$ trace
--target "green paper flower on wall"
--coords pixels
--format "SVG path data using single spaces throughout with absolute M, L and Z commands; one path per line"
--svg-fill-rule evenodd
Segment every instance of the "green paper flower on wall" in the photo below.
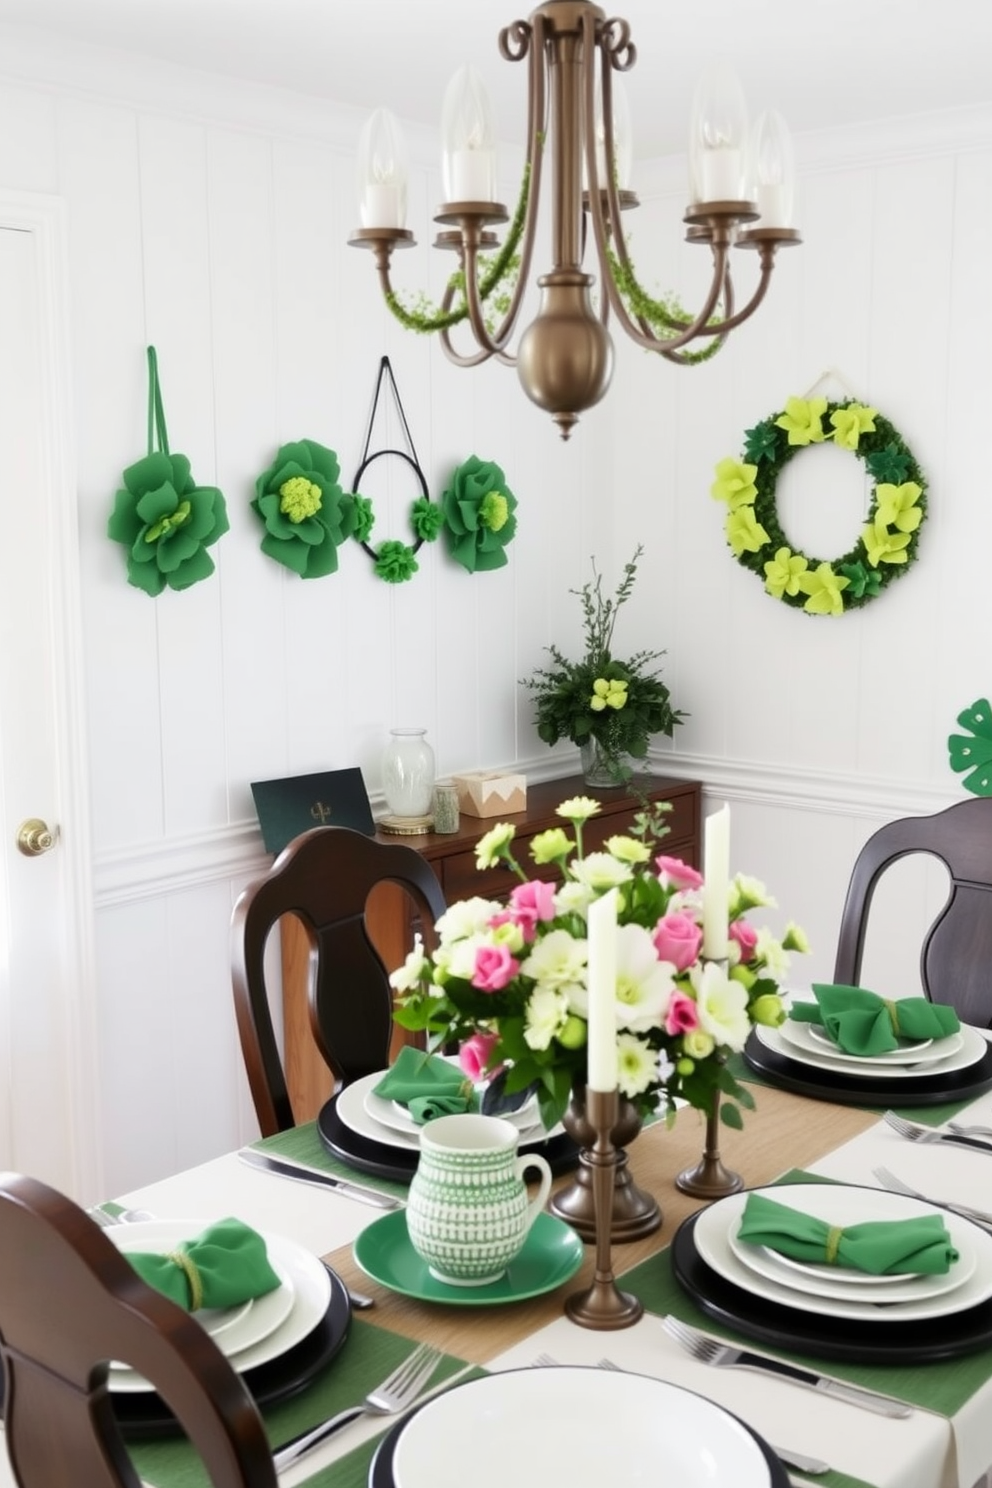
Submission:
M 745 461 L 727 457 L 718 462 L 710 494 L 725 505 L 724 534 L 737 560 L 763 579 L 768 595 L 812 615 L 840 615 L 875 598 L 916 560 L 919 533 L 926 514 L 926 478 L 898 431 L 877 409 L 852 400 L 833 404 L 822 398 L 789 398 L 784 411 L 745 431 Z M 776 486 L 783 467 L 802 449 L 829 441 L 859 458 L 875 484 L 861 531 L 852 548 L 835 559 L 814 558 L 799 551 L 781 527 L 776 504 Z
M 505 548 L 515 535 L 517 501 L 508 487 L 503 470 L 493 462 L 482 461 L 473 455 L 455 470 L 441 501 L 449 552 L 453 558 L 470 572 L 487 571 L 504 566 L 507 561 Z
M 957 715 L 957 722 L 968 734 L 951 734 L 948 739 L 949 761 L 952 770 L 965 775 L 962 783 L 967 790 L 978 796 L 992 796 L 992 708 L 987 698 L 980 698 Z
M 109 538 L 126 546 L 128 581 L 154 598 L 168 586 L 178 592 L 212 575 L 214 564 L 206 549 L 229 530 L 225 499 L 217 487 L 198 487 L 192 478 L 189 459 L 182 454 L 170 455 L 155 346 L 146 347 L 148 374 L 147 456 L 125 469 L 106 530 Z
M 223 495 L 218 488 L 197 486 L 190 473 L 190 461 L 184 456 L 155 452 L 123 471 L 123 487 L 116 492 L 114 510 L 107 524 L 108 537 L 128 547 L 127 568 L 129 582 L 154 597 L 168 587 L 180 591 L 213 574 L 214 564 L 206 549 L 230 529 Z
M 266 528 L 261 545 L 263 552 L 304 579 L 322 577 L 338 570 L 337 547 L 354 532 L 363 515 L 356 507 L 354 498 L 343 491 L 339 483 L 340 468 L 335 452 L 312 440 L 303 439 L 281 446 L 273 463 L 255 480 L 256 495 L 251 504 Z

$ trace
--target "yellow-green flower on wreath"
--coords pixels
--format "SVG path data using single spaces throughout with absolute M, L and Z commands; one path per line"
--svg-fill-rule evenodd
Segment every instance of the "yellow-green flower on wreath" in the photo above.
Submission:
M 741 506 L 753 504 L 757 493 L 755 478 L 757 471 L 757 465 L 742 462 L 731 457 L 727 457 L 719 461 L 715 469 L 716 479 L 711 488 L 711 495 L 716 499 L 725 501 L 732 512 Z
M 340 471 L 336 453 L 312 440 L 300 440 L 281 446 L 272 464 L 255 481 L 256 495 L 251 504 L 266 528 L 261 546 L 264 553 L 303 578 L 321 577 L 337 570 L 337 547 L 354 532 L 358 516 L 353 497 L 342 490 L 338 480 Z
M 507 561 L 505 549 L 516 533 L 516 499 L 508 486 L 502 469 L 494 462 L 481 460 L 473 455 L 454 471 L 443 494 L 441 504 L 444 517 L 447 544 L 450 555 L 470 572 L 487 571 L 504 566 Z
M 749 506 L 744 506 L 728 514 L 725 526 L 726 537 L 735 555 L 739 556 L 744 551 L 757 552 L 770 540 L 767 531 L 756 519 L 753 508 Z
M 609 708 L 618 710 L 624 707 L 628 700 L 628 681 L 621 679 L 597 678 L 593 685 L 593 694 L 589 701 L 590 708 L 597 713 Z
M 850 585 L 848 579 L 836 573 L 828 562 L 824 561 L 819 564 L 815 570 L 805 572 L 800 579 L 800 590 L 808 596 L 803 608 L 811 614 L 841 614 L 843 610 L 842 591 Z
M 869 563 L 876 568 L 882 563 L 903 564 L 907 562 L 907 549 L 911 539 L 911 532 L 893 531 L 878 514 L 873 523 L 865 526 L 862 530 L 862 537 Z
M 854 451 L 858 449 L 861 434 L 875 431 L 875 416 L 880 411 L 875 408 L 853 403 L 836 409 L 831 415 L 830 422 L 835 431 L 833 437 L 835 443 L 842 448 Z
M 781 598 L 784 592 L 794 596 L 801 592 L 800 579 L 808 568 L 808 560 L 802 554 L 794 554 L 788 547 L 784 546 L 777 550 L 773 559 L 765 563 L 766 587 L 767 592 L 776 598 Z
M 897 485 L 884 483 L 877 486 L 876 493 L 878 503 L 877 520 L 881 520 L 885 525 L 894 527 L 903 533 L 912 533 L 919 527 L 923 514 L 917 503 L 922 493 L 920 486 L 914 480 Z
M 825 436 L 822 426 L 822 419 L 827 407 L 827 400 L 823 398 L 804 399 L 800 398 L 788 398 L 786 404 L 785 412 L 775 419 L 775 425 L 786 431 L 789 445 L 800 446 L 823 441 Z

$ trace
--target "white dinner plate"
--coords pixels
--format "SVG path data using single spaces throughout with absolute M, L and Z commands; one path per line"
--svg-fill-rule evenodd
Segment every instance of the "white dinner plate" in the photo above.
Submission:
M 317 1326 L 327 1309 L 331 1290 L 330 1276 L 320 1260 L 290 1238 L 262 1231 L 271 1265 L 281 1279 L 279 1287 L 256 1300 L 244 1319 L 221 1333 L 215 1340 L 239 1373 L 274 1359 L 300 1342 Z M 211 1221 L 150 1221 L 110 1227 L 105 1231 L 122 1251 L 163 1250 L 202 1231 Z M 129 1368 L 114 1368 L 109 1383 L 113 1391 L 147 1391 L 152 1388 L 142 1376 Z
M 822 1027 L 788 1017 L 779 1027 L 782 1037 L 804 1055 L 811 1054 L 830 1061 L 831 1065 L 838 1063 L 869 1068 L 873 1076 L 877 1068 L 893 1066 L 904 1072 L 912 1067 L 923 1066 L 928 1074 L 930 1067 L 958 1052 L 964 1043 L 960 1032 L 938 1040 L 922 1040 L 879 1055 L 851 1055 L 837 1046 Z
M 385 1145 L 399 1148 L 406 1151 L 419 1151 L 419 1133 L 422 1128 L 416 1127 L 409 1133 L 384 1124 L 378 1119 L 369 1114 L 366 1103 L 368 1097 L 373 1096 L 372 1106 L 376 1102 L 392 1111 L 392 1102 L 374 1096 L 374 1086 L 382 1079 L 384 1071 L 358 1079 L 344 1087 L 337 1096 L 335 1109 L 340 1120 L 356 1134 Z M 545 1140 L 544 1126 L 539 1124 L 520 1132 L 521 1143 L 528 1143 Z M 560 1123 L 549 1136 L 555 1136 L 564 1130 Z
M 754 1246 L 739 1239 L 739 1222 L 729 1232 L 729 1242 L 732 1253 L 748 1270 L 797 1292 L 823 1297 L 887 1305 L 896 1302 L 911 1302 L 934 1296 L 943 1296 L 963 1285 L 974 1273 L 977 1266 L 977 1258 L 973 1248 L 958 1246 L 959 1258 L 944 1275 L 925 1274 L 876 1276 L 846 1268 L 808 1265 L 763 1246 Z
M 382 1098 L 372 1090 L 365 1095 L 364 1104 L 366 1112 L 372 1119 L 389 1128 L 418 1138 L 423 1125 L 414 1121 L 407 1108 L 398 1102 Z M 537 1110 L 536 1098 L 532 1097 L 518 1111 L 500 1113 L 501 1118 L 509 1121 L 523 1133 L 536 1132 L 540 1127 L 540 1119 Z
M 974 1270 L 964 1282 L 945 1293 L 909 1300 L 893 1300 L 888 1289 L 876 1301 L 812 1294 L 768 1278 L 737 1259 L 730 1238 L 736 1234 L 747 1198 L 746 1191 L 719 1200 L 700 1212 L 693 1229 L 694 1242 L 702 1261 L 725 1279 L 753 1294 L 797 1310 L 822 1315 L 851 1318 L 876 1323 L 915 1321 L 965 1310 L 992 1298 L 992 1235 L 963 1219 L 922 1202 L 883 1190 L 818 1183 L 784 1185 L 758 1191 L 770 1198 L 830 1223 L 842 1226 L 866 1221 L 903 1219 L 937 1212 L 944 1221 L 953 1243 L 968 1263 L 974 1257 Z
M 739 1421 L 713 1402 L 669 1383 L 640 1375 L 576 1367 L 550 1367 L 493 1374 L 458 1386 L 435 1398 L 412 1416 L 398 1438 L 393 1459 L 395 1488 L 453 1488 L 467 1482 L 474 1488 L 506 1488 L 508 1473 L 527 1483 L 568 1484 L 570 1488 L 602 1488 L 611 1483 L 627 1488 L 656 1488 L 662 1479 L 676 1488 L 768 1488 L 770 1477 L 767 1462 L 755 1438 Z M 576 1422 L 609 1422 L 609 1430 L 578 1431 Z
M 960 1041 L 951 1052 L 931 1060 L 909 1065 L 874 1064 L 866 1069 L 865 1061 L 851 1055 L 843 1059 L 829 1056 L 824 1049 L 809 1040 L 806 1049 L 782 1034 L 787 1025 L 791 1034 L 804 1025 L 788 1020 L 777 1028 L 756 1025 L 754 1031 L 759 1041 L 776 1053 L 802 1064 L 844 1074 L 852 1074 L 874 1080 L 927 1078 L 964 1070 L 981 1060 L 989 1045 L 979 1030 L 964 1024 L 959 1033 L 950 1037 Z M 938 1040 L 928 1053 L 944 1044 L 945 1040 Z
M 196 1312 L 195 1319 L 206 1332 L 218 1342 L 220 1335 L 244 1321 L 252 1310 L 257 1299 L 250 1298 L 237 1306 L 210 1309 L 202 1308 Z M 127 1370 L 127 1366 L 118 1361 L 110 1361 L 109 1367 L 113 1370 Z M 223 1349 L 224 1344 L 218 1344 Z

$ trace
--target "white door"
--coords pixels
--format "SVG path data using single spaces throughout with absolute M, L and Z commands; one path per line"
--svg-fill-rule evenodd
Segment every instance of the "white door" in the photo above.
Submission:
M 92 897 L 82 716 L 77 522 L 72 464 L 63 218 L 58 200 L 0 193 L 0 621 L 4 638 L 0 647 L 0 1167 L 27 1172 L 87 1201 L 99 1192 L 95 1011 L 92 945 Z M 50 850 L 26 854 L 16 845 L 20 828 L 31 819 L 41 819 L 56 837 Z

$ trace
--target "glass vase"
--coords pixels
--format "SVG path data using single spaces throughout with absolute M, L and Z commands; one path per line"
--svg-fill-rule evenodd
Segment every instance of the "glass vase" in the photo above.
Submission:
M 611 752 L 607 746 L 597 739 L 591 737 L 580 746 L 580 766 L 585 783 L 590 787 L 600 789 L 621 788 L 629 777 L 629 770 L 625 768 L 625 758 Z
M 390 739 L 384 752 L 382 770 L 382 787 L 389 814 L 402 818 L 426 817 L 430 814 L 435 778 L 435 759 L 433 749 L 425 738 L 426 730 L 422 728 L 395 728 L 390 731 Z

